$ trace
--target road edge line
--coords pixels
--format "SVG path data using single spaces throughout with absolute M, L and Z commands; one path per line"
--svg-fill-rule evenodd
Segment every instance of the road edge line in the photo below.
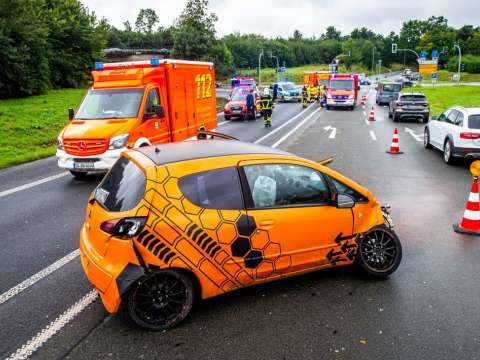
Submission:
M 0 192 L 0 198 L 21 191 L 43 184 L 47 182 L 52 181 L 66 176 L 70 173 L 66 172 L 62 172 L 62 173 L 43 178 L 36 181 L 19 186 L 6 190 Z
M 278 146 L 292 134 L 296 131 L 305 123 L 313 117 L 317 112 L 321 110 L 321 108 L 319 108 L 313 112 L 303 120 L 299 123 L 292 129 L 288 132 L 281 138 L 275 143 L 270 147 L 275 148 Z

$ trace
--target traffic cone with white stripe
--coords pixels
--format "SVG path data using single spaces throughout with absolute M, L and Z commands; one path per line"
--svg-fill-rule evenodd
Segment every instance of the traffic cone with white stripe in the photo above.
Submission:
M 369 114 L 369 121 L 375 121 L 375 117 L 373 105 L 372 108 Z
M 472 187 L 466 204 L 466 208 L 461 222 L 453 225 L 453 230 L 459 233 L 475 235 L 480 235 L 480 198 L 478 184 L 478 177 L 474 176 Z
M 400 151 L 399 144 L 398 132 L 397 128 L 395 128 L 393 134 L 391 146 L 389 151 L 388 149 L 386 152 L 392 154 L 404 154 L 402 153 L 404 152 Z

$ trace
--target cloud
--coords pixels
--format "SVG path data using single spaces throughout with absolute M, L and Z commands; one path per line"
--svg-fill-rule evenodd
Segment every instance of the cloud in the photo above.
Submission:
M 383 0 L 277 0 L 210 0 L 210 9 L 217 14 L 219 19 L 216 25 L 217 32 L 220 36 L 237 31 L 244 33 L 258 33 L 268 37 L 290 36 L 296 28 L 306 36 L 320 36 L 328 25 L 332 25 L 341 30 L 343 34 L 350 33 L 354 28 L 364 26 L 376 32 L 387 34 L 391 31 L 398 32 L 403 22 L 412 19 L 425 19 L 433 15 L 447 17 L 450 25 L 458 27 L 468 23 L 479 27 L 480 0 L 456 0 L 454 4 L 448 1 L 430 0 Z M 85 5 L 100 17 L 105 17 L 116 27 L 123 28 L 122 23 L 127 19 L 133 25 L 140 9 L 151 7 L 158 13 L 161 26 L 170 26 L 181 12 L 187 0 L 162 0 L 155 2 L 144 0 L 117 0 L 113 2 L 102 0 L 81 0 Z

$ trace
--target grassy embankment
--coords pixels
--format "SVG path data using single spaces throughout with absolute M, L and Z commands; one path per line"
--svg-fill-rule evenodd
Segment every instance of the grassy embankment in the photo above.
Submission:
M 480 87 L 476 86 L 445 86 L 441 87 L 439 86 L 432 88 L 420 87 L 403 89 L 404 91 L 411 92 L 421 92 L 426 95 L 430 105 L 431 111 L 431 115 L 439 115 L 448 108 L 452 106 L 477 107 L 480 107 Z
M 56 150 L 56 139 L 60 131 L 68 121 L 66 110 L 70 107 L 77 109 L 85 93 L 86 89 L 65 89 L 48 91 L 45 95 L 33 96 L 28 98 L 0 100 L 0 169 L 54 155 Z M 222 111 L 226 100 L 218 98 L 217 103 L 217 111 Z

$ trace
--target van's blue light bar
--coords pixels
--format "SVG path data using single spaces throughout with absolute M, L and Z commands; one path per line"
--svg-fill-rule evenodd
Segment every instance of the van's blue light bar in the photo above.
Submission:
M 94 67 L 95 70 L 103 70 L 104 66 L 102 62 L 95 62 Z
M 160 64 L 160 62 L 158 58 L 151 58 L 150 62 L 151 66 L 159 66 Z

